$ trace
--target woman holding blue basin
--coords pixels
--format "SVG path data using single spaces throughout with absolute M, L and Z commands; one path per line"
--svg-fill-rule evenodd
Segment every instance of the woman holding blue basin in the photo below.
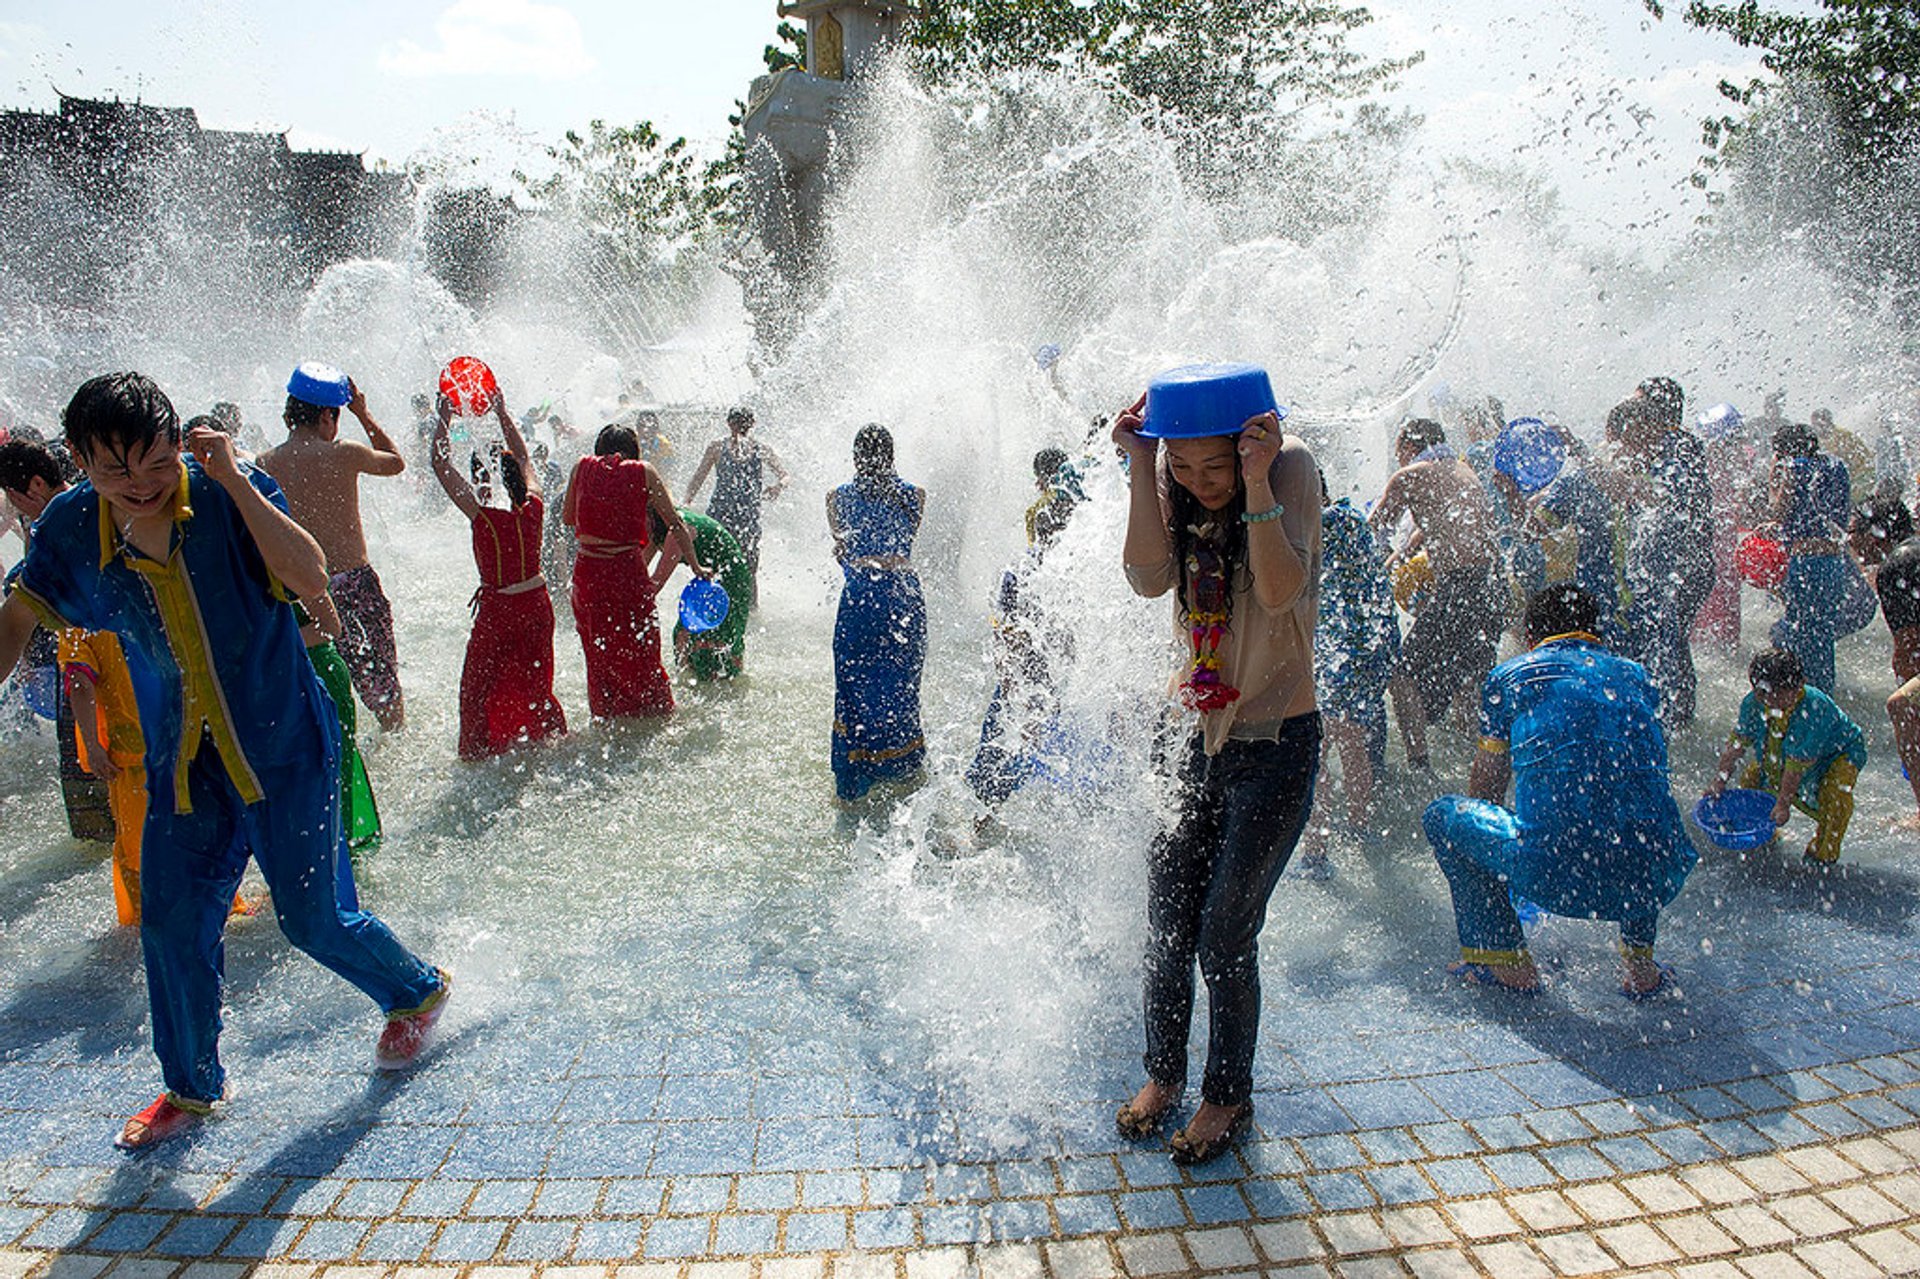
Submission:
M 1144 989 L 1147 1082 L 1117 1114 L 1119 1132 L 1135 1140 L 1157 1132 L 1184 1095 L 1196 962 L 1206 983 L 1211 1013 L 1201 1104 L 1170 1142 L 1175 1163 L 1204 1163 L 1233 1145 L 1252 1120 L 1252 1067 L 1260 1009 L 1258 940 L 1272 892 L 1291 856 L 1311 807 L 1321 745 L 1312 660 L 1320 571 L 1319 481 L 1315 460 L 1301 439 L 1283 434 L 1279 409 L 1264 370 L 1249 365 L 1199 365 L 1163 373 L 1113 427 L 1113 439 L 1129 458 L 1131 503 L 1123 560 L 1134 591 L 1152 599 L 1172 592 L 1185 661 L 1174 688 L 1189 735 L 1177 762 L 1177 815 L 1150 850 Z

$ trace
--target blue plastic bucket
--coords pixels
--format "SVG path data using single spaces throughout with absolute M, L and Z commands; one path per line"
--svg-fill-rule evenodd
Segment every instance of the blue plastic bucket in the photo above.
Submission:
M 1517 418 L 1506 426 L 1494 442 L 1493 465 L 1495 470 L 1512 478 L 1523 495 L 1538 492 L 1559 475 L 1565 460 L 1566 448 L 1560 433 L 1538 418 Z
M 22 664 L 15 669 L 14 682 L 27 708 L 34 715 L 50 721 L 57 720 L 61 677 L 60 667 L 53 665 L 41 665 L 29 666 Z
M 322 407 L 345 407 L 352 399 L 351 383 L 344 372 L 332 365 L 309 361 L 298 364 L 287 382 L 287 393 L 294 398 Z
M 1288 411 L 1277 403 L 1266 370 L 1251 364 L 1220 363 L 1187 366 L 1163 372 L 1149 383 L 1144 422 L 1138 433 L 1148 438 L 1181 439 L 1237 434 L 1250 418 L 1270 411 L 1283 420 Z
M 716 582 L 697 578 L 688 583 L 681 593 L 678 612 L 680 624 L 689 632 L 697 634 L 714 630 L 725 622 L 730 610 L 730 599 L 724 588 Z
M 1765 845 L 1774 835 L 1775 828 L 1771 815 L 1776 803 L 1775 795 L 1765 791 L 1749 789 L 1728 789 L 1720 797 L 1704 796 L 1695 804 L 1692 815 L 1695 824 L 1714 845 L 1728 851 L 1741 851 Z

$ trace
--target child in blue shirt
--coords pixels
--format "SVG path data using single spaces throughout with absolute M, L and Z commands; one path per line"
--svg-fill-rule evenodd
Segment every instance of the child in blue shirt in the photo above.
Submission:
M 1742 786 L 1770 791 L 1778 796 L 1772 817 L 1775 826 L 1785 825 L 1792 805 L 1818 820 L 1818 826 L 1803 855 L 1809 862 L 1827 866 L 1836 862 L 1854 809 L 1853 785 L 1867 758 L 1863 730 L 1823 692 L 1807 684 L 1801 660 L 1786 649 L 1770 648 L 1755 655 L 1748 670 L 1752 691 L 1742 701 L 1735 729 L 1721 755 L 1717 775 L 1707 793 L 1716 797 L 1724 791 L 1740 758 L 1750 750 L 1755 758 L 1743 771 Z

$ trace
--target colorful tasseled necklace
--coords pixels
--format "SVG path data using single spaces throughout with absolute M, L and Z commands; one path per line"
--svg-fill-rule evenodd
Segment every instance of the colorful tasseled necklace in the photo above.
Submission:
M 1181 703 L 1204 714 L 1226 708 L 1240 696 L 1240 691 L 1222 680 L 1220 650 L 1229 620 L 1230 584 L 1218 541 L 1220 535 L 1216 524 L 1209 522 L 1189 529 L 1196 536 L 1187 559 L 1187 617 L 1192 653 L 1192 666 L 1181 688 Z

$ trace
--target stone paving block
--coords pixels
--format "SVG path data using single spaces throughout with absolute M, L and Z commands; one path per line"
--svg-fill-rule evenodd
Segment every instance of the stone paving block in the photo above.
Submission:
M 967 1244 L 986 1238 L 990 1233 L 990 1215 L 983 1205 L 968 1203 L 929 1206 L 922 1211 L 921 1222 L 923 1242 L 929 1246 Z M 1104 1206 L 1107 1210 L 1103 1220 L 1094 1212 L 1092 1223 L 1076 1216 L 1072 1225 L 1068 1225 L 1068 1213 L 1062 1208 L 1063 1234 L 1087 1234 L 1120 1229 L 1110 1201 L 1101 1196 L 1077 1197 L 1080 1202 Z
M 1911 1114 L 1883 1097 L 1875 1095 L 1847 1098 L 1843 1103 L 1847 1110 L 1863 1121 L 1869 1129 L 1881 1130 L 1903 1126 L 1913 1122 Z
M 1885 1225 L 1906 1218 L 1907 1212 L 1865 1184 L 1838 1188 L 1825 1192 L 1821 1198 L 1860 1225 L 1870 1227 Z
M 1904 1207 L 1910 1212 L 1920 1215 L 1920 1174 L 1907 1173 L 1878 1179 L 1873 1183 L 1880 1192 Z
M 965 1248 L 950 1248 L 926 1249 L 909 1252 L 904 1259 L 907 1279 L 964 1279 L 970 1269 Z
M 576 1229 L 572 1221 L 521 1221 L 514 1226 L 505 1246 L 503 1256 L 520 1260 L 560 1260 L 570 1255 Z
M 1309 1166 L 1318 1171 L 1361 1167 L 1369 1163 L 1369 1157 L 1352 1137 L 1341 1134 L 1300 1139 L 1298 1144 Z
M 1684 1170 L 1678 1174 L 1679 1180 L 1708 1204 L 1721 1205 L 1751 1201 L 1756 1193 L 1750 1185 L 1723 1167 L 1704 1165 Z
M 1061 1159 L 1056 1165 L 1062 1188 L 1068 1192 L 1113 1190 L 1121 1188 L 1121 1181 L 1116 1164 L 1111 1157 L 1101 1157 Z
M 1738 1251 L 1740 1245 L 1737 1240 L 1704 1214 L 1688 1214 L 1683 1216 L 1662 1218 L 1655 1224 L 1688 1258 L 1706 1258 Z
M 43 1268 L 37 1272 L 33 1279 L 97 1279 L 113 1262 L 112 1257 L 102 1254 L 69 1253 L 45 1259 Z
M 1244 1183 L 1243 1189 L 1254 1210 L 1256 1218 L 1269 1221 L 1310 1214 L 1314 1206 L 1303 1185 L 1291 1179 L 1256 1179 Z
M 1243 1143 L 1238 1152 L 1239 1157 L 1253 1176 L 1283 1175 L 1304 1172 L 1307 1165 L 1294 1141 L 1289 1139 Z
M 1652 1212 L 1677 1212 L 1695 1209 L 1701 1206 L 1701 1200 L 1675 1177 L 1664 1174 L 1654 1174 L 1623 1179 L 1619 1184 L 1621 1188 Z
M 1537 1152 L 1539 1156 L 1554 1172 L 1562 1182 L 1586 1181 L 1614 1177 L 1614 1167 L 1601 1157 L 1589 1146 L 1584 1144 L 1570 1144 L 1545 1148 Z
M 1402 1258 L 1402 1262 L 1417 1279 L 1481 1279 L 1483 1272 L 1466 1253 L 1456 1248 L 1448 1248 L 1411 1253 Z
M 269 1219 L 255 1219 L 244 1223 L 222 1248 L 222 1255 L 230 1257 L 262 1259 L 280 1256 L 287 1250 L 305 1223 L 297 1221 L 280 1221 Z
M 982 1165 L 949 1165 L 935 1166 L 931 1176 L 931 1194 L 935 1201 L 957 1201 L 962 1200 L 985 1201 L 994 1197 L 993 1179 L 990 1169 Z
M 1423 1158 L 1425 1153 L 1409 1132 L 1398 1128 L 1365 1131 L 1354 1135 L 1354 1139 L 1374 1164 L 1387 1164 L 1416 1161 Z
M 681 1267 L 676 1263 L 634 1263 L 616 1267 L 613 1273 L 615 1279 L 680 1279 Z M 396 1275 L 394 1279 L 407 1279 L 406 1275 Z M 444 1275 L 435 1279 L 447 1279 Z
M 361 1258 L 371 1261 L 411 1262 L 422 1258 L 439 1228 L 437 1223 L 422 1221 L 389 1221 L 375 1225 L 360 1250 Z
M 351 1186 L 334 1207 L 335 1215 L 363 1218 L 383 1219 L 397 1214 L 410 1184 L 404 1179 L 360 1181 Z
M 574 1242 L 572 1256 L 577 1261 L 597 1260 L 616 1261 L 631 1258 L 640 1252 L 643 1235 L 647 1225 L 644 1221 L 620 1221 L 603 1220 L 581 1222 Z
M 1672 1162 L 1666 1154 L 1639 1136 L 1612 1137 L 1594 1143 L 1594 1148 L 1620 1171 L 1629 1174 L 1667 1168 Z
M 1907 1274 L 1920 1272 L 1920 1243 L 1899 1229 L 1887 1229 L 1858 1234 L 1849 1239 L 1853 1246 L 1876 1263 L 1886 1274 Z
M 834 1259 L 832 1269 L 833 1279 L 897 1279 L 898 1269 L 894 1253 L 866 1254 L 856 1253 Z
M 1286 1263 L 1323 1256 L 1326 1251 L 1324 1243 L 1307 1223 L 1299 1221 L 1260 1224 L 1253 1227 L 1251 1233 L 1260 1252 L 1265 1258 L 1274 1263 Z
M 1432 1156 L 1443 1158 L 1477 1154 L 1484 1148 L 1462 1123 L 1450 1123 L 1422 1125 L 1411 1130 L 1411 1135 Z
M 1554 1270 L 1563 1275 L 1599 1274 L 1615 1268 L 1614 1259 L 1603 1249 L 1592 1235 L 1583 1230 L 1533 1238 L 1533 1246 L 1543 1255 Z
M 595 1210 L 602 1188 L 598 1179 L 549 1179 L 541 1184 L 532 1209 L 533 1216 L 579 1218 L 591 1215 Z
M 706 1255 L 709 1251 L 710 1219 L 705 1217 L 663 1217 L 655 1220 L 648 1229 L 644 1241 L 644 1254 L 650 1258 L 688 1258 Z
M 1552 1279 L 1553 1272 L 1538 1254 L 1522 1241 L 1476 1245 L 1471 1251 L 1482 1267 L 1485 1274 L 1497 1276 L 1501 1279 Z
M 1335 1254 L 1342 1256 L 1349 1256 L 1389 1250 L 1393 1244 L 1386 1231 L 1372 1213 L 1351 1212 L 1320 1217 L 1317 1224 Z
M 760 1279 L 823 1279 L 825 1268 L 824 1260 L 816 1257 L 780 1257 L 763 1259 L 760 1263 Z
M 1498 1188 L 1493 1179 L 1476 1159 L 1453 1159 L 1427 1164 L 1424 1171 L 1444 1196 L 1468 1196 L 1492 1192 Z
M 465 1209 L 465 1216 L 480 1218 L 517 1218 L 526 1213 L 538 1189 L 537 1182 L 521 1178 L 482 1182 Z
M 1593 1233 L 1604 1247 L 1627 1266 L 1644 1267 L 1680 1259 L 1683 1254 L 1649 1225 L 1641 1221 L 1601 1228 Z
M 477 1189 L 477 1182 L 436 1178 L 415 1185 L 409 1193 L 403 1206 L 405 1214 L 410 1216 L 439 1219 L 459 1214 Z
M 1537 1138 L 1521 1121 L 1510 1114 L 1502 1114 L 1497 1116 L 1469 1119 L 1467 1126 L 1487 1149 L 1496 1151 L 1527 1147 L 1537 1144 Z
M 999 1243 L 977 1249 L 975 1257 L 980 1279 L 1042 1279 L 1045 1273 L 1040 1246 L 1026 1243 Z M 1056 1279 L 1109 1279 L 1117 1273 L 1104 1243 L 1083 1242 L 1045 1244 L 1047 1259 L 1051 1262 Z M 763 1266 L 761 1279 L 773 1279 Z
M 1657 1130 L 1645 1134 L 1645 1138 L 1677 1164 L 1697 1163 L 1721 1158 L 1721 1150 L 1690 1126 Z
M 1137 1153 L 1122 1155 L 1116 1161 L 1127 1186 L 1136 1190 L 1180 1185 L 1183 1180 L 1180 1170 L 1162 1153 L 1153 1154 Z
M 671 1213 L 688 1215 L 717 1213 L 726 1209 L 731 1193 L 731 1180 L 723 1176 L 699 1176 L 675 1179 L 671 1182 L 666 1211 Z
M 448 1224 L 433 1245 L 430 1254 L 435 1261 L 469 1261 L 482 1260 L 492 1257 L 498 1249 L 507 1229 L 506 1224 L 492 1221 L 456 1221 Z
M 353 1256 L 370 1230 L 368 1224 L 363 1221 L 325 1220 L 314 1222 L 289 1251 L 289 1255 L 303 1259 L 323 1261 L 343 1261 Z
M 1780 1219 L 1800 1238 L 1809 1240 L 1843 1232 L 1849 1229 L 1851 1223 L 1822 1200 L 1811 1193 L 1767 1200 L 1767 1209 Z
M 1569 1201 L 1557 1192 L 1550 1190 L 1508 1195 L 1504 1200 L 1508 1209 L 1531 1229 L 1537 1232 L 1554 1230 L 1583 1225 L 1582 1217 Z
M 1819 1279 L 1800 1259 L 1784 1251 L 1737 1259 L 1739 1273 L 1753 1279 Z
M 998 1163 L 992 1170 L 998 1194 L 1008 1197 L 1046 1196 L 1058 1193 L 1059 1185 L 1052 1166 L 1043 1160 Z
M 1815 1185 L 1836 1186 L 1861 1179 L 1861 1170 L 1828 1149 L 1815 1147 L 1794 1149 L 1782 1152 L 1781 1158 L 1803 1174 Z
M 988 1207 L 990 1229 L 996 1238 L 1018 1241 L 1049 1238 L 1054 1232 L 1047 1206 L 1043 1201 L 1023 1200 L 1019 1201 L 1000 1201 Z
M 1186 1226 L 1188 1222 L 1184 1206 L 1177 1194 L 1169 1189 L 1125 1194 L 1116 1197 L 1120 1214 L 1132 1230 L 1147 1230 Z
M 1776 1155 L 1751 1157 L 1737 1160 L 1730 1165 L 1731 1170 L 1762 1192 L 1769 1195 L 1783 1194 L 1808 1188 L 1812 1184 L 1799 1172 Z
M 789 1252 L 802 1252 L 839 1251 L 847 1246 L 849 1234 L 849 1215 L 843 1211 L 828 1212 L 796 1212 L 786 1217 L 783 1226 L 783 1249 Z
M 1444 1205 L 1445 1212 L 1452 1220 L 1459 1235 L 1472 1240 L 1486 1239 L 1521 1233 L 1522 1227 L 1498 1199 L 1478 1199 L 1450 1202 Z
M 1717 1210 L 1710 1214 L 1713 1221 L 1734 1237 L 1746 1248 L 1754 1249 L 1779 1246 L 1794 1241 L 1797 1237 L 1793 1231 L 1759 1204 L 1744 1204 Z
M 1252 1214 L 1247 1201 L 1236 1184 L 1217 1184 L 1187 1188 L 1180 1192 L 1195 1223 L 1199 1225 L 1222 1225 L 1248 1221 Z
M 1569 1107 L 1536 1112 L 1522 1117 L 1527 1126 L 1546 1142 L 1564 1142 L 1583 1141 L 1595 1136 L 1594 1131 Z
M 1765 1154 L 1774 1151 L 1778 1144 L 1770 1135 L 1760 1130 L 1744 1119 L 1715 1120 L 1700 1127 L 1701 1135 L 1725 1153 L 1736 1157 Z
M 248 1279 L 248 1267 L 243 1263 L 226 1263 L 210 1261 L 199 1261 L 189 1265 L 180 1272 L 179 1279 Z M 5 1267 L 0 1265 L 0 1276 L 6 1276 Z
M 1602 1183 L 1568 1188 L 1563 1194 L 1592 1222 L 1604 1223 L 1639 1217 L 1643 1211 L 1640 1205 L 1629 1198 L 1613 1184 Z
M 1645 1122 L 1636 1111 L 1619 1101 L 1602 1101 L 1579 1107 L 1578 1112 L 1582 1119 L 1603 1135 L 1613 1136 L 1637 1131 L 1645 1127 Z
M 1341 1262 L 1336 1269 L 1341 1279 L 1406 1279 L 1408 1272 L 1397 1258 L 1383 1256 L 1375 1256 L 1350 1259 Z
M 1738 1117 L 1748 1110 L 1747 1105 L 1729 1093 L 1717 1087 L 1708 1087 L 1680 1090 L 1673 1098 L 1700 1119 L 1712 1120 Z
M 1868 1258 L 1842 1240 L 1831 1240 L 1801 1245 L 1793 1253 L 1822 1279 L 1884 1279 L 1878 1267 Z
M 153 1245 L 152 1251 L 165 1255 L 185 1257 L 201 1257 L 213 1255 L 218 1252 L 220 1244 L 242 1224 L 238 1218 L 203 1216 L 183 1217 Z
M 1328 1173 L 1308 1176 L 1303 1179 L 1308 1191 L 1323 1210 L 1329 1212 L 1367 1208 L 1375 1205 L 1376 1199 L 1370 1187 L 1360 1175 L 1353 1173 Z
M 1368 1169 L 1363 1175 L 1383 1205 L 1397 1205 L 1433 1201 L 1438 1194 L 1415 1165 L 1397 1165 L 1385 1168 Z
M 778 1231 L 778 1218 L 772 1214 L 723 1215 L 716 1224 L 712 1248 L 716 1254 L 726 1256 L 757 1256 L 775 1251 Z
M 1744 1279 L 1743 1274 L 1729 1261 L 1716 1259 L 1679 1265 L 1670 1272 L 1674 1279 Z
M 1388 1208 L 1381 1213 L 1382 1224 L 1395 1246 L 1408 1247 L 1453 1243 L 1453 1232 L 1438 1210 L 1428 1207 Z
M 689 1264 L 686 1271 L 686 1279 L 751 1279 L 752 1267 L 750 1262 L 743 1260 L 726 1261 L 697 1261 Z
M 1250 1235 L 1244 1229 L 1224 1228 L 1220 1229 L 1185 1231 L 1183 1237 L 1187 1249 L 1197 1265 L 1203 1268 L 1221 1270 L 1238 1267 L 1255 1267 L 1260 1263 Z
M 1534 1155 L 1525 1150 L 1487 1155 L 1480 1162 L 1507 1190 L 1522 1190 L 1554 1184 L 1558 1179 L 1557 1175 Z
M 1181 1248 L 1177 1237 L 1169 1234 L 1122 1238 L 1118 1242 L 1118 1248 L 1126 1274 L 1139 1276 L 1184 1274 L 1191 1269 L 1189 1261 Z

